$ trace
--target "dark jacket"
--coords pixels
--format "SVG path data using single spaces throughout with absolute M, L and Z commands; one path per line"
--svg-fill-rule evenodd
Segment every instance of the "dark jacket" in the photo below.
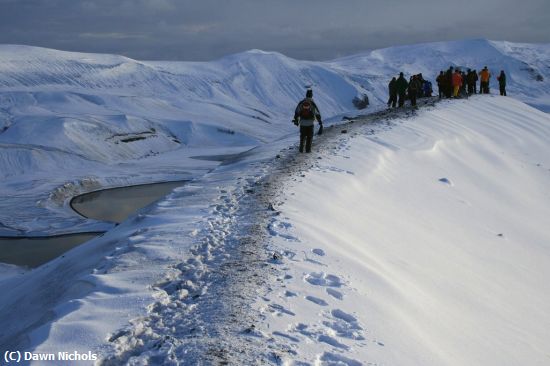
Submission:
M 313 126 L 315 119 L 320 123 L 322 123 L 321 115 L 318 108 L 312 98 L 306 98 L 299 102 L 295 110 L 294 121 L 300 121 L 300 126 Z M 310 103 L 311 107 L 311 117 L 307 117 L 307 118 L 302 115 L 302 110 L 305 102 Z
M 437 76 L 436 81 L 438 86 L 442 86 L 440 85 L 444 84 L 444 80 L 445 76 L 443 72 L 442 72 Z
M 467 84 L 468 84 L 472 85 L 476 83 L 477 79 L 477 73 L 473 71 L 469 71 L 466 78 Z
M 397 81 L 394 77 L 390 82 L 388 86 L 389 90 L 389 94 L 392 95 L 396 95 L 398 93 L 397 88 Z
M 396 86 L 398 94 L 404 94 L 406 91 L 408 87 L 408 83 L 406 79 L 402 76 L 400 76 L 396 81 Z
M 503 73 L 502 73 L 497 77 L 498 83 L 499 81 L 499 86 L 506 86 L 506 75 Z
M 408 86 L 409 95 L 410 94 L 414 93 L 417 94 L 421 89 L 421 82 L 417 79 L 419 78 L 413 78 L 410 82 Z

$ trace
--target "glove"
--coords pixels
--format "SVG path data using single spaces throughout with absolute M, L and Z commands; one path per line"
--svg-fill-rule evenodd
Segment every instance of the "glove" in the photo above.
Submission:
M 298 120 L 296 119 L 295 118 L 292 122 L 294 123 L 294 125 L 298 126 L 299 124 Z
M 319 126 L 320 124 L 319 128 L 318 135 L 322 135 L 323 131 L 323 125 L 320 121 Z

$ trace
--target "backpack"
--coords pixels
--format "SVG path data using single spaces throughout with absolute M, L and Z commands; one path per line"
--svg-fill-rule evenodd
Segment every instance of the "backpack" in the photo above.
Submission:
M 299 114 L 301 119 L 314 119 L 313 104 L 311 101 L 305 100 L 304 100 L 301 105 L 300 112 Z

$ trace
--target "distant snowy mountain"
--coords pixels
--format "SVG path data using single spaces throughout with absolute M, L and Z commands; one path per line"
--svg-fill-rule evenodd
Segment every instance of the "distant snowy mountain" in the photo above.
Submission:
M 88 189 L 82 186 L 83 181 L 91 182 L 95 188 L 193 177 L 202 174 L 204 166 L 188 159 L 193 156 L 242 151 L 296 131 L 290 122 L 296 102 L 303 97 L 306 86 L 312 86 L 325 121 L 339 120 L 343 115 L 357 113 L 352 102 L 353 98 L 367 94 L 373 106 L 381 106 L 386 102 L 388 80 L 401 71 L 409 74 L 422 72 L 431 81 L 439 71 L 451 65 L 479 69 L 486 65 L 496 74 L 502 68 L 508 73 L 510 95 L 546 111 L 550 110 L 550 45 L 536 45 L 478 40 L 423 44 L 383 49 L 327 62 L 314 62 L 294 60 L 278 53 L 253 50 L 209 62 L 153 62 L 137 61 L 121 56 L 67 52 L 27 46 L 0 45 L 0 162 L 1 192 L 10 198 L 0 203 L 0 212 L 7 212 L 14 204 L 22 208 L 18 216 L 0 217 L 0 233 L 7 228 L 7 233 L 44 231 L 53 225 L 49 218 L 58 222 L 54 227 L 64 231 L 58 220 L 72 218 L 67 224 L 77 230 L 90 223 L 74 217 L 67 207 L 66 197 Z M 25 196 L 18 198 L 20 186 L 28 186 Z M 52 192 L 68 191 L 52 198 Z M 57 212 L 56 216 L 43 215 L 53 211 Z
M 493 74 L 491 81 L 493 89 L 498 91 L 496 77 L 503 69 L 507 75 L 507 79 L 509 94 L 525 102 L 545 111 L 550 111 L 550 44 L 525 44 L 479 39 L 449 42 L 439 42 L 387 48 L 339 59 L 329 63 L 335 68 L 347 73 L 352 77 L 355 75 L 368 74 L 367 78 L 376 88 L 370 92 L 378 97 L 379 101 L 383 101 L 386 97 L 386 87 L 389 75 L 393 75 L 401 71 L 409 75 L 421 72 L 427 78 L 433 81 L 439 72 L 446 69 L 450 66 L 475 69 L 479 71 L 486 65 Z

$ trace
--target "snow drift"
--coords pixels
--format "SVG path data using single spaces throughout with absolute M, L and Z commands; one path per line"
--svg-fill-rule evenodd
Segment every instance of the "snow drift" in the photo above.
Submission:
M 113 227 L 75 216 L 66 205 L 72 195 L 99 188 L 176 179 L 195 180 L 103 235 L 30 272 L 2 265 L 1 308 L 18 310 L 0 314 L 0 345 L 39 352 L 94 351 L 110 359 L 157 365 L 202 355 L 204 348 L 197 339 L 211 343 L 249 345 L 249 353 L 231 355 L 244 364 L 259 359 L 274 363 L 347 364 L 507 365 L 547 363 L 549 289 L 548 207 L 550 122 L 548 115 L 524 103 L 546 110 L 549 105 L 549 46 L 475 40 L 410 46 L 375 51 L 328 62 L 303 62 L 272 52 L 252 51 L 205 63 L 137 61 L 118 56 L 72 53 L 21 46 L 0 46 L 0 233 L 12 235 L 47 234 Z M 373 105 L 384 106 L 388 79 L 400 71 L 423 74 L 430 79 L 449 65 L 507 71 L 511 98 L 479 95 L 467 101 L 445 101 L 410 118 L 400 117 L 377 126 L 355 127 L 325 146 L 318 145 L 311 159 L 301 156 L 299 172 L 289 177 L 272 207 L 255 206 L 253 195 L 262 192 L 263 179 L 282 170 L 278 156 L 292 156 L 295 128 L 289 122 L 296 101 L 304 95 L 304 85 L 313 85 L 316 99 L 328 124 L 354 112 L 352 98 L 367 93 Z M 280 253 L 282 263 L 274 263 L 268 252 L 256 252 L 255 264 L 267 262 L 276 282 L 241 281 L 256 298 L 243 319 L 262 314 L 247 332 L 214 322 L 226 308 L 211 287 L 235 257 L 231 247 L 245 235 L 240 228 L 253 214 L 267 210 L 272 217 L 266 224 L 270 248 Z M 232 165 L 192 157 L 243 153 Z M 181 336 L 195 331 L 198 320 L 202 338 Z
M 262 330 L 295 352 L 287 360 L 346 364 L 453 365 L 544 365 L 548 363 L 550 285 L 546 280 L 550 275 L 550 197 L 547 192 L 550 182 L 550 116 L 509 98 L 479 96 L 467 101 L 444 103 L 409 120 L 397 120 L 393 129 L 371 133 L 368 126 L 357 137 L 342 144 L 336 156 L 326 157 L 297 182 L 291 181 L 285 192 L 286 203 L 277 207 L 283 218 L 278 226 L 283 236 L 275 238 L 278 250 L 287 255 L 284 281 L 257 305 L 268 314 Z M 274 302 L 284 309 L 278 313 L 267 311 Z
M 93 181 L 96 187 L 110 187 L 167 180 L 190 179 L 205 172 L 188 157 L 220 153 L 211 149 L 232 147 L 235 153 L 294 132 L 294 126 L 289 123 L 296 101 L 303 97 L 305 86 L 312 86 L 326 121 L 337 120 L 344 115 L 357 113 L 353 105 L 353 98 L 368 95 L 372 105 L 384 105 L 388 79 L 400 71 L 407 73 L 421 73 L 433 81 L 438 71 L 452 65 L 479 69 L 487 64 L 495 75 L 501 68 L 507 72 L 510 94 L 544 110 L 548 109 L 550 46 L 480 40 L 470 40 L 389 48 L 327 62 L 307 62 L 292 59 L 278 53 L 253 50 L 209 62 L 154 62 L 138 61 L 120 56 L 66 52 L 26 46 L 0 45 L 0 168 L 3 194 L 11 196 L 7 206 L 0 204 L 0 212 L 8 212 L 9 208 L 18 205 L 24 213 L 15 218 L 0 216 L 0 232 L 9 235 L 31 235 L 101 229 L 101 225 L 72 217 L 66 203 L 53 200 L 49 193 L 71 183 L 70 194 L 83 193 L 81 181 Z M 11 187 L 28 185 L 27 193 L 23 196 Z M 173 164 L 176 155 L 181 164 Z

